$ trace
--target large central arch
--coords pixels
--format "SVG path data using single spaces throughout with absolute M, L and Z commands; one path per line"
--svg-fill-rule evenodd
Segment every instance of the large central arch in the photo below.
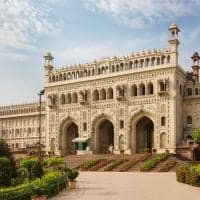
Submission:
M 146 117 L 143 117 L 137 122 L 136 127 L 136 153 L 143 153 L 147 148 L 150 151 L 152 151 L 153 146 L 154 142 L 153 137 L 154 126 L 153 122 L 150 118 Z
M 113 145 L 114 148 L 114 126 L 112 122 L 112 121 L 105 117 L 103 118 L 101 118 L 95 122 L 94 127 L 93 140 L 92 138 L 93 143 L 93 147 L 94 153 L 103 154 L 108 152 L 109 145 Z
M 128 145 L 133 153 L 142 153 L 147 149 L 151 152 L 154 147 L 154 129 L 155 119 L 154 121 L 155 115 L 149 111 L 142 109 L 141 109 L 134 112 L 130 120 L 130 130 L 129 141 Z
M 78 130 L 78 125 L 73 120 L 69 119 L 68 119 L 61 124 L 60 131 L 59 144 L 61 152 L 62 155 L 71 154 L 76 154 L 76 148 L 75 143 L 72 142 L 72 140 L 78 137 L 79 137 Z

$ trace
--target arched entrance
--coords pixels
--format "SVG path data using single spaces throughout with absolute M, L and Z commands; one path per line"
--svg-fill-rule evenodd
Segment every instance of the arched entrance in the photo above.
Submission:
M 142 153 L 146 150 L 152 151 L 154 141 L 153 138 L 154 126 L 153 121 L 149 118 L 145 116 L 144 116 L 137 122 L 136 127 L 136 153 Z
M 67 154 L 75 154 L 76 152 L 75 143 L 72 142 L 72 140 L 76 138 L 77 136 L 78 138 L 78 126 L 73 122 L 67 127 L 66 128 L 66 146 Z
M 109 145 L 113 145 L 114 148 L 114 127 L 111 121 L 107 119 L 103 119 L 105 120 L 102 120 L 98 123 L 96 128 L 96 132 L 95 136 L 96 136 L 96 153 L 101 153 L 99 154 L 107 153 L 108 151 Z
M 75 143 L 72 142 L 72 140 L 78 137 L 79 137 L 78 131 L 78 127 L 76 123 L 70 120 L 71 121 L 68 121 L 63 125 L 61 129 L 60 142 L 60 146 L 62 154 L 62 155 L 69 154 L 76 154 L 76 148 Z

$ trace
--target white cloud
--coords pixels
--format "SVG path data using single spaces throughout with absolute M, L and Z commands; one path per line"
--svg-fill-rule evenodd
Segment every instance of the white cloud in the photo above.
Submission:
M 156 21 L 166 21 L 166 20 L 170 21 L 180 17 L 193 15 L 197 14 L 200 8 L 200 0 L 145 0 L 141 1 L 135 0 L 82 0 L 87 9 L 93 12 L 99 12 L 105 13 L 112 16 L 117 22 L 131 27 L 140 28 L 146 25 L 154 23 Z
M 131 53 L 142 52 L 140 51 L 151 49 L 168 47 L 167 36 L 167 34 L 162 34 L 161 32 L 161 36 L 158 38 L 154 38 L 150 37 L 142 38 L 127 39 L 114 41 L 103 41 L 105 42 L 90 45 L 70 47 L 58 51 L 52 52 L 54 57 L 55 57 L 55 65 L 59 67 L 66 64 L 67 65 L 91 62 L 96 59 L 97 60 L 98 60 L 104 57 L 120 56 L 126 56 Z M 154 44 L 159 44 L 159 46 L 157 45 Z
M 47 34 L 53 30 L 52 19 L 50 16 L 51 11 L 49 7 L 45 5 L 45 2 L 39 1 L 29 0 L 0 0 L 0 43 L 1 47 L 4 47 L 5 52 L 10 50 L 7 48 L 16 49 L 31 50 L 35 50 L 35 43 L 39 35 Z

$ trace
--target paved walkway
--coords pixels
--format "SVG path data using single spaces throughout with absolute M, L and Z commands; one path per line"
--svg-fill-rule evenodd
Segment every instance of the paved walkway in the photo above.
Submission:
M 196 200 L 200 200 L 200 188 L 194 187 L 184 184 L 178 183 L 176 180 L 175 173 L 140 173 L 118 172 L 81 172 L 81 173 L 78 179 L 79 184 L 78 189 L 72 190 L 66 189 L 68 190 L 63 191 L 57 196 L 51 199 L 54 200 L 190 200 L 188 199 Z

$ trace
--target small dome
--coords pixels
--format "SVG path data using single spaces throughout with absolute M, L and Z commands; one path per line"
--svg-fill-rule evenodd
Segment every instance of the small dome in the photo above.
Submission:
M 52 57 L 51 53 L 49 52 L 48 52 L 43 56 L 46 57 Z
M 51 53 L 49 52 L 48 52 L 43 56 L 45 59 L 49 59 L 50 60 L 54 59 Z

